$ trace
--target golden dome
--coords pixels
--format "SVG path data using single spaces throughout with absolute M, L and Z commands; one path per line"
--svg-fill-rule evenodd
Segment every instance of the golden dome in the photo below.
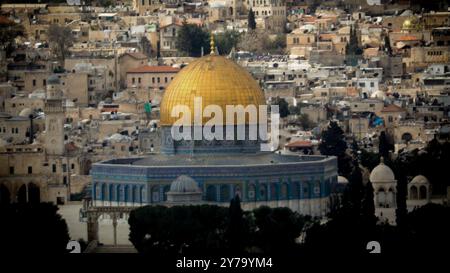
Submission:
M 221 56 L 212 55 L 208 55 L 194 61 L 180 71 L 175 77 L 169 85 L 166 90 L 160 105 L 160 122 L 163 126 L 171 125 L 180 118 L 170 116 L 173 108 L 178 105 L 183 105 L 188 106 L 191 112 L 191 121 L 194 122 L 194 97 L 202 97 L 202 109 L 209 105 L 219 105 L 222 109 L 224 122 L 226 118 L 226 105 L 241 105 L 245 107 L 249 105 L 255 105 L 258 110 L 258 105 L 265 105 L 265 97 L 258 84 L 248 72 L 237 64 Z M 203 118 L 203 124 L 212 118 Z

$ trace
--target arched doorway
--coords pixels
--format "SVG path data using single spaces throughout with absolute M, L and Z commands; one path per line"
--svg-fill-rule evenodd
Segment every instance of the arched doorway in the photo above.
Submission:
M 21 204 L 23 204 L 27 203 L 27 192 L 26 185 L 24 184 L 18 189 L 17 194 L 17 202 Z
M 10 204 L 11 200 L 10 199 L 10 192 L 6 186 L 2 184 L 0 186 L 0 205 L 5 205 Z
M 29 183 L 28 186 L 28 199 L 29 203 L 34 204 L 40 203 L 40 189 L 37 185 L 33 183 Z
M 424 200 L 422 199 L 427 199 L 427 190 L 426 186 L 422 186 L 424 185 L 420 186 L 419 193 L 419 199 Z
M 410 187 L 410 200 L 414 200 L 418 199 L 418 191 L 417 187 L 413 185 L 413 186 Z

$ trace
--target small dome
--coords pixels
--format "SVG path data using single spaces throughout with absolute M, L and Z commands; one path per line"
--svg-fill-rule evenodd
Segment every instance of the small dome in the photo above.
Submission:
M 55 74 L 53 74 L 49 76 L 47 80 L 47 84 L 50 85 L 56 85 L 61 83 L 60 78 Z
M 412 179 L 410 183 L 417 184 L 429 184 L 429 182 L 427 178 L 425 176 L 421 175 L 418 175 L 416 176 Z
M 338 184 L 347 184 L 350 182 L 343 176 L 338 176 L 337 180 Z
M 196 181 L 190 177 L 185 175 L 181 175 L 172 182 L 170 188 L 170 192 L 173 193 L 194 193 L 201 192 L 199 187 L 198 186 Z
M 20 117 L 26 117 L 28 118 L 33 111 L 29 108 L 24 108 L 19 114 Z
M 386 183 L 395 182 L 395 178 L 394 174 L 390 167 L 384 164 L 384 161 L 382 157 L 380 160 L 379 166 L 378 164 L 372 171 L 369 178 L 372 183 L 381 182 L 388 182 Z

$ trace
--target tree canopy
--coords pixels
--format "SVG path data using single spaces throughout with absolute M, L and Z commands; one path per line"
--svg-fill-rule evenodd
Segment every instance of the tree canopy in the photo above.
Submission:
M 130 240 L 139 252 L 155 255 L 175 255 L 180 253 L 189 254 L 203 253 L 216 254 L 244 252 L 250 253 L 257 252 L 272 253 L 287 252 L 297 247 L 296 240 L 304 226 L 311 221 L 311 217 L 299 215 L 288 208 L 271 208 L 263 206 L 251 211 L 241 211 L 239 198 L 235 197 L 228 208 L 210 205 L 165 207 L 161 206 L 148 206 L 139 208 L 131 212 L 129 220 L 130 228 Z
M 256 25 L 255 14 L 251 7 L 248 14 L 248 29 L 250 30 L 254 30 L 256 29 Z
M 64 66 L 64 61 L 66 57 L 69 52 L 69 47 L 73 44 L 74 38 L 70 27 L 58 25 L 59 24 L 53 24 L 49 26 L 48 33 L 48 38 L 50 42 L 55 54 L 59 60 L 62 67 Z
M 204 54 L 208 54 L 210 51 L 210 38 L 208 32 L 202 28 L 196 25 L 192 24 L 188 24 L 184 22 L 176 38 L 176 46 L 179 51 L 186 56 L 197 57 L 201 56 L 202 50 L 203 49 Z
M 219 54 L 224 55 L 229 54 L 232 49 L 232 48 L 236 47 L 240 39 L 240 35 L 239 32 L 235 31 L 225 31 L 224 33 L 220 33 L 215 35 L 214 37 L 215 43 L 218 49 L 219 53 Z
M 2 220 L 0 227 L 0 246 L 1 252 L 18 253 L 27 253 L 31 254 L 38 253 L 44 253 L 48 254 L 57 253 L 67 253 L 66 246 L 70 239 L 67 225 L 64 219 L 57 213 L 58 207 L 50 203 L 24 204 L 13 203 L 15 204 L 4 205 L 0 206 L 0 217 Z
M 321 142 L 319 145 L 319 150 L 322 155 L 332 155 L 338 157 L 338 172 L 347 178 L 351 171 L 351 160 L 350 156 L 346 152 L 347 148 L 347 144 L 345 140 L 345 136 L 343 130 L 339 127 L 338 123 L 331 120 L 326 130 L 323 131 L 321 137 Z

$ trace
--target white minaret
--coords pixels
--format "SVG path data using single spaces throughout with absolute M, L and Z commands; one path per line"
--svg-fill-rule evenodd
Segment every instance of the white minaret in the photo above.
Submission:
M 382 219 L 387 219 L 391 223 L 395 223 L 395 210 L 397 206 L 396 201 L 396 190 L 397 182 L 394 175 L 393 171 L 388 166 L 384 164 L 384 160 L 382 156 L 379 163 L 372 171 L 369 179 L 373 186 L 374 190 L 374 196 L 375 212 L 376 216 Z

